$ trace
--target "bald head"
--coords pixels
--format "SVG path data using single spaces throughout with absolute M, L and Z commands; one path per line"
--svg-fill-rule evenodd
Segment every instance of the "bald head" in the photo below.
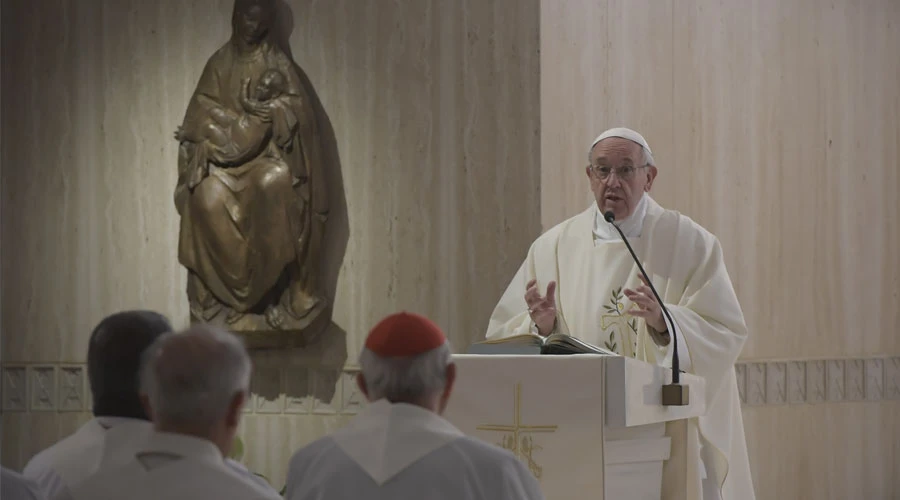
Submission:
M 139 370 L 142 353 L 161 335 L 172 330 L 171 325 L 166 317 L 155 312 L 142 310 L 118 312 L 105 318 L 96 326 L 90 338 L 87 360 L 88 377 L 93 399 L 93 413 L 97 416 L 110 416 L 148 419 L 147 415 L 140 403 L 139 394 Z
M 241 341 L 233 334 L 209 325 L 199 325 L 177 334 L 170 334 L 160 338 L 147 352 L 143 364 L 141 387 L 151 408 L 153 419 L 158 428 L 190 429 L 194 430 L 236 427 L 238 415 L 249 391 L 251 364 L 248 354 Z

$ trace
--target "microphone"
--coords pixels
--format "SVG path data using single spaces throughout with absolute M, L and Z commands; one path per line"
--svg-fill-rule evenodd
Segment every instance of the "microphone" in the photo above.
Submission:
M 662 404 L 665 406 L 687 406 L 689 399 L 688 386 L 681 386 L 679 382 L 680 378 L 679 361 L 675 328 L 675 324 L 670 315 L 664 303 L 624 234 L 617 224 L 614 223 L 615 216 L 612 210 L 604 212 L 604 219 L 614 227 L 627 247 L 633 259 L 649 286 L 660 306 L 663 313 L 671 328 L 671 342 L 673 342 L 672 375 L 672 384 L 662 386 Z

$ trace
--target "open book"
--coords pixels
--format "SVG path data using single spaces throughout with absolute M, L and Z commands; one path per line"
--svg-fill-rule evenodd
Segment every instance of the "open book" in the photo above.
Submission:
M 573 354 L 597 354 L 619 356 L 614 352 L 592 345 L 569 335 L 557 333 L 544 337 L 531 333 L 498 339 L 486 340 L 473 344 L 468 351 L 471 354 L 560 354 L 564 355 Z

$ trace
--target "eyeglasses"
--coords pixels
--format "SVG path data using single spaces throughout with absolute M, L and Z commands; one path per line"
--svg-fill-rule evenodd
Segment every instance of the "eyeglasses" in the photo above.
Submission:
M 648 167 L 649 163 L 638 167 L 630 166 L 626 166 L 615 168 L 598 165 L 589 165 L 588 168 L 593 176 L 601 181 L 605 181 L 609 179 L 610 175 L 614 173 L 619 180 L 627 182 L 632 180 L 634 178 L 636 170 Z

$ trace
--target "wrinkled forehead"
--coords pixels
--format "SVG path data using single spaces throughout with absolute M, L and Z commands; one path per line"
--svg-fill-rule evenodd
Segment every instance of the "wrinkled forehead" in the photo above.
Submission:
M 598 142 L 591 150 L 591 160 L 595 163 L 622 163 L 629 162 L 633 164 L 637 163 L 641 159 L 642 153 L 641 146 L 633 141 L 627 139 L 616 137 L 609 137 Z

